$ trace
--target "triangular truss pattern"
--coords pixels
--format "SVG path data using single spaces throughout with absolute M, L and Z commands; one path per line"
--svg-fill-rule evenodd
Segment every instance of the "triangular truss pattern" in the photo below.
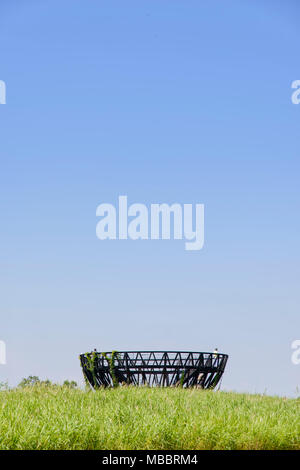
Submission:
M 110 352 L 104 353 L 96 352 L 84 354 L 80 356 L 81 365 L 86 379 L 93 388 L 113 386 L 116 382 L 121 385 L 140 385 L 158 387 L 174 386 L 206 388 L 215 388 L 222 376 L 229 356 L 225 354 L 203 352 L 149 351 L 124 351 L 122 352 Z

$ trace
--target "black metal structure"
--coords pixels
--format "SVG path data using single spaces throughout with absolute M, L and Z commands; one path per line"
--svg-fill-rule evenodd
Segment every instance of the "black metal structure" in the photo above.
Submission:
M 85 378 L 93 388 L 114 386 L 119 384 L 144 385 L 161 387 L 172 386 L 207 388 L 215 388 L 222 376 L 228 359 L 228 355 L 216 353 L 198 352 L 160 351 L 134 351 L 112 352 L 102 353 L 94 351 L 94 352 L 80 355 L 80 361 Z

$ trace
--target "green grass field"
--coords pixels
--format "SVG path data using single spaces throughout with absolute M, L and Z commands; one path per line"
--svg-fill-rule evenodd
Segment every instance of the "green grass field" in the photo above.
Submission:
M 195 390 L 173 389 L 158 389 L 126 387 L 92 392 L 57 386 L 32 386 L 0 392 L 0 449 L 9 449 L 169 449 L 300 449 L 300 400 L 254 395 Z

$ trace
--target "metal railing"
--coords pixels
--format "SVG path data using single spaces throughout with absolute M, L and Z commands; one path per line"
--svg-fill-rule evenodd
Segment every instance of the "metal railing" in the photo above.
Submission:
M 215 388 L 219 382 L 224 372 L 228 358 L 226 354 L 203 352 L 171 351 L 131 351 L 109 352 L 103 353 L 94 351 L 94 352 L 80 355 L 80 360 L 84 375 L 88 382 L 93 388 L 113 386 L 117 384 L 126 385 L 173 386 L 209 388 Z

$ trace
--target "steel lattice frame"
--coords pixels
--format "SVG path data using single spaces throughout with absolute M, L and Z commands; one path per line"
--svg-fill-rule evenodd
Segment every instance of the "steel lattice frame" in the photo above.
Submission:
M 203 352 L 149 351 L 124 351 L 122 352 L 109 352 L 105 353 L 95 352 L 80 355 L 80 360 L 84 375 L 86 379 L 93 388 L 113 386 L 117 384 L 145 385 L 163 387 L 170 386 L 197 387 L 205 389 L 216 387 L 222 376 L 229 356 L 225 354 Z

